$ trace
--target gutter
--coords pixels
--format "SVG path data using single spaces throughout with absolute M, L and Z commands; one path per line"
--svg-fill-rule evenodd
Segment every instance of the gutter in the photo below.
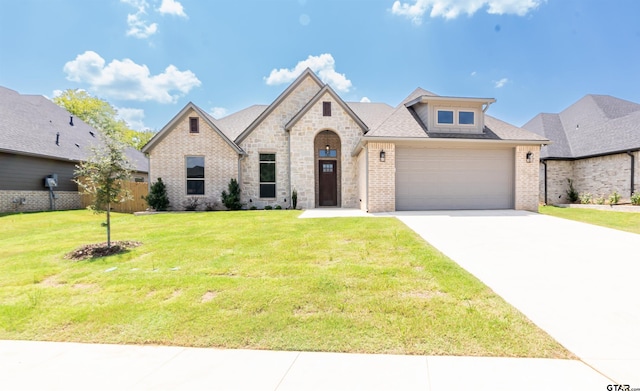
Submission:
M 542 160 L 541 158 L 540 163 L 542 163 L 544 166 L 544 201 L 545 205 L 548 205 L 548 193 L 547 188 L 548 190 L 547 177 L 548 179 L 547 172 L 547 164 L 546 160 Z

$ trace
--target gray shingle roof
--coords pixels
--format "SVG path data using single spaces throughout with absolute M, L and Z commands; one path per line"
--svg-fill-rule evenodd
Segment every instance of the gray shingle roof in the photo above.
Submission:
M 257 117 L 267 109 L 268 105 L 253 105 L 249 107 L 216 120 L 216 124 L 219 126 L 220 130 L 224 132 L 230 140 L 235 140 Z
M 541 158 L 578 158 L 611 153 L 640 148 L 640 104 L 605 95 L 587 95 L 558 114 L 539 114 L 522 127 L 553 140 L 553 144 L 543 148 L 541 152 Z
M 14 153 L 45 157 L 60 160 L 81 161 L 86 160 L 91 153 L 91 147 L 101 145 L 99 132 L 79 119 L 73 117 L 73 127 L 70 123 L 71 114 L 43 96 L 31 95 L 22 95 L 15 91 L 0 86 L 0 150 Z M 128 147 L 125 152 L 136 171 L 148 172 L 148 160 L 141 152 Z

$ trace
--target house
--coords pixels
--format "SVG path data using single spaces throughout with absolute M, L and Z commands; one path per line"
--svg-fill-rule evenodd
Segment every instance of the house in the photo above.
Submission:
M 8 88 L 0 87 L 0 212 L 31 211 L 77 209 L 81 208 L 81 200 L 77 184 L 73 181 L 76 164 L 86 159 L 91 153 L 91 147 L 101 145 L 99 132 L 43 96 L 23 95 Z M 129 147 L 125 152 L 134 167 L 134 178 L 139 181 L 148 181 L 148 160 L 141 152 Z M 52 180 L 48 182 L 56 187 L 47 187 L 47 176 Z
M 511 125 L 485 114 L 494 99 L 439 96 L 418 88 L 395 108 L 383 103 L 345 103 L 330 86 L 324 83 L 308 68 L 269 105 L 254 105 L 218 120 L 190 102 L 142 149 L 150 158 L 150 179 L 163 178 L 173 209 L 179 209 L 190 196 L 220 202 L 220 195 L 233 177 L 240 183 L 243 201 L 247 208 L 271 206 L 291 207 L 291 192 L 296 191 L 299 208 L 333 207 L 358 208 L 371 212 L 403 210 L 456 209 L 509 209 L 538 210 L 538 161 L 540 146 L 548 142 L 546 138 Z
M 607 95 L 587 95 L 558 114 L 540 113 L 522 127 L 551 140 L 553 143 L 542 148 L 540 163 L 540 196 L 542 202 L 550 204 L 567 203 L 568 178 L 572 180 L 575 190 L 581 194 L 590 193 L 594 198 L 607 197 L 615 191 L 621 195 L 623 200 L 629 200 L 631 194 L 640 190 L 640 104 L 635 103 Z

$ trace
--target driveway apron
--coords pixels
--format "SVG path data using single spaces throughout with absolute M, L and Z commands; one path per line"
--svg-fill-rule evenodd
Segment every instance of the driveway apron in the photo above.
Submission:
M 464 211 L 396 212 L 392 213 L 427 241 L 478 278 L 586 363 L 618 383 L 640 387 L 640 235 L 523 211 Z

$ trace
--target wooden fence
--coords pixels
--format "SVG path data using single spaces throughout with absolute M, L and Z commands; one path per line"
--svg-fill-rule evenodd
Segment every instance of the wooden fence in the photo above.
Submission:
M 147 203 L 141 196 L 148 196 L 148 188 L 149 184 L 146 182 L 125 182 L 124 188 L 129 191 L 132 198 L 124 202 L 112 204 L 112 211 L 124 213 L 131 213 L 141 211 L 145 211 L 148 207 Z M 81 194 L 81 204 L 84 209 L 92 203 L 92 196 L 88 194 Z

